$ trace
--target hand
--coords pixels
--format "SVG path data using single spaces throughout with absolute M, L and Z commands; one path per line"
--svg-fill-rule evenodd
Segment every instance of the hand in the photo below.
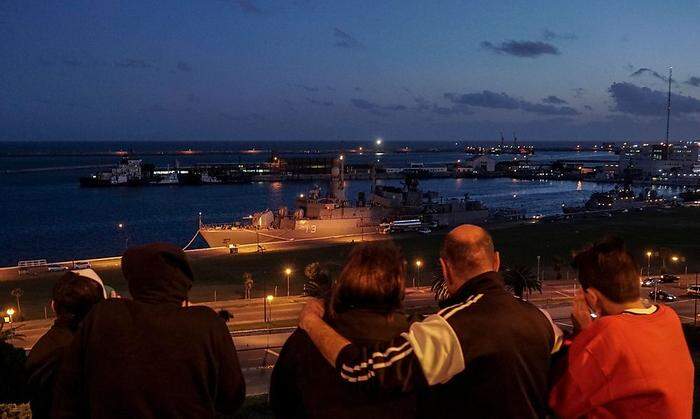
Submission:
M 322 320 L 325 310 L 323 301 L 318 299 L 313 299 L 306 303 L 300 314 L 299 321 L 299 327 L 303 329 L 308 331 L 311 326 L 315 320 Z
M 585 299 L 583 291 L 579 290 L 574 297 L 571 317 L 574 324 L 574 328 L 576 332 L 582 331 L 591 325 L 593 321 L 591 317 L 591 312 L 589 307 Z

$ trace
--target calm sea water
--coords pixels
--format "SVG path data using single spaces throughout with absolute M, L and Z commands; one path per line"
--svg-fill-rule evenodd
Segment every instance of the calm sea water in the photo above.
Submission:
M 172 186 L 136 188 L 79 188 L 78 177 L 90 174 L 93 169 L 3 174 L 4 170 L 50 167 L 114 164 L 119 160 L 111 156 L 79 155 L 65 155 L 131 149 L 137 152 L 180 150 L 190 148 L 198 150 L 240 150 L 250 148 L 254 144 L 234 143 L 151 143 L 115 144 L 92 142 L 88 143 L 0 143 L 0 266 L 13 265 L 19 260 L 44 258 L 54 261 L 114 255 L 123 251 L 126 241 L 132 244 L 160 241 L 172 242 L 184 246 L 197 231 L 197 212 L 203 212 L 205 221 L 215 222 L 233 221 L 256 210 L 293 204 L 294 197 L 312 187 L 314 182 L 286 182 L 184 187 Z M 422 182 L 422 189 L 437 191 L 449 198 L 467 193 L 491 207 L 524 207 L 529 214 L 552 214 L 560 212 L 561 203 L 576 204 L 584 202 L 594 190 L 601 190 L 601 185 L 566 181 L 515 181 L 507 179 L 435 179 Z M 464 153 L 454 152 L 347 156 L 350 162 L 378 159 L 389 166 L 414 162 L 437 163 L 467 158 Z M 160 165 L 188 164 L 196 162 L 229 162 L 265 160 L 267 153 L 253 155 L 144 156 L 144 160 Z M 308 150 L 338 149 L 339 145 L 331 143 L 306 143 L 258 144 L 257 149 L 278 148 L 281 152 L 302 153 Z M 617 156 L 606 153 L 583 153 L 544 152 L 533 155 L 532 160 L 546 161 L 560 158 L 613 159 Z M 369 181 L 349 181 L 347 187 L 349 197 L 370 189 Z M 408 145 L 428 149 L 428 144 Z M 446 150 L 445 142 L 434 145 Z M 124 230 L 116 229 L 119 222 L 124 224 Z M 396 148 L 391 144 L 385 144 L 386 149 Z M 197 246 L 206 245 L 198 239 Z M 386 182 L 398 185 L 399 181 Z

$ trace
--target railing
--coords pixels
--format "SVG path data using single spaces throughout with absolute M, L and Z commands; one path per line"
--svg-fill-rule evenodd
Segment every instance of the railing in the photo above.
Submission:
M 47 260 L 45 259 L 39 259 L 37 260 L 29 260 L 19 261 L 17 266 L 21 268 L 22 267 L 36 267 L 43 266 L 47 265 Z

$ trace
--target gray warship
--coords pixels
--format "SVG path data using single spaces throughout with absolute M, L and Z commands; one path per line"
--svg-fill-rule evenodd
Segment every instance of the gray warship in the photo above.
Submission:
M 324 195 L 318 186 L 296 198 L 296 209 L 291 211 L 285 206 L 273 211 L 269 209 L 255 213 L 242 220 L 226 224 L 205 224 L 200 220 L 199 233 L 210 247 L 236 246 L 277 242 L 300 242 L 386 232 L 381 226 L 401 220 L 419 220 L 419 224 L 434 228 L 447 227 L 464 223 L 484 223 L 490 211 L 478 201 L 469 199 L 468 195 L 450 199 L 440 198 L 436 192 L 423 192 L 419 187 L 418 178 L 408 175 L 401 187 L 378 185 L 373 175 L 372 192 L 368 199 L 362 191 L 354 202 L 347 199 L 345 191 L 343 156 L 333 159 L 328 192 Z

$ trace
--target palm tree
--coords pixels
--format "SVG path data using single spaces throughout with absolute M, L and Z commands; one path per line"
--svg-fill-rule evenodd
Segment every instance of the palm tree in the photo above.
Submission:
M 533 291 L 538 291 L 542 294 L 542 281 L 534 274 L 529 266 L 520 265 L 512 268 L 507 268 L 503 273 L 503 277 L 505 284 L 517 297 L 522 298 L 525 292 L 529 293 Z
M 434 279 L 431 285 L 431 291 L 434 293 L 436 302 L 441 302 L 445 300 L 450 297 L 447 287 L 446 282 L 444 278 L 441 273 L 434 273 L 433 275 Z
M 331 276 L 328 266 L 323 266 L 318 262 L 313 262 L 305 266 L 304 273 L 308 280 L 304 283 L 303 288 L 304 294 L 310 296 L 318 298 L 324 298 L 329 295 L 332 284 Z

